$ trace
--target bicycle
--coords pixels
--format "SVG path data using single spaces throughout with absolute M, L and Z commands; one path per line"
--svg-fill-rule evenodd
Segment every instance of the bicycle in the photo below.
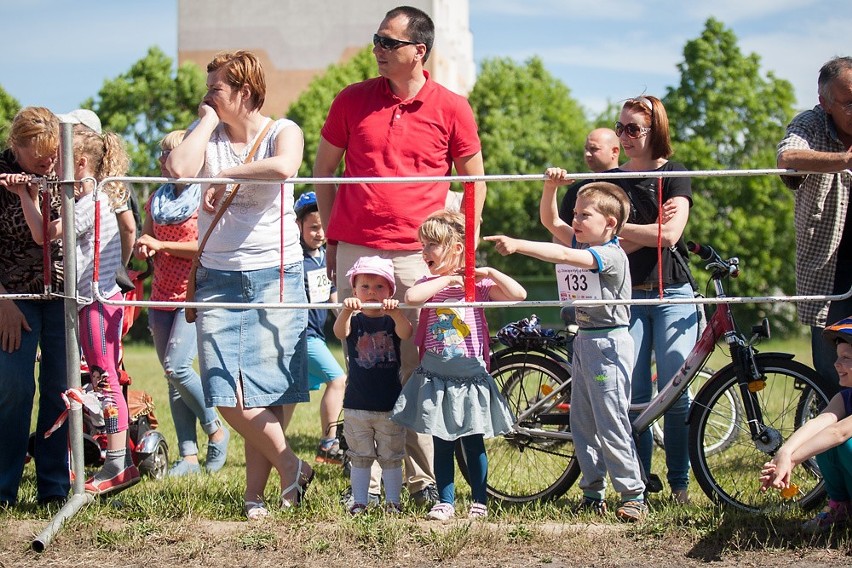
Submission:
M 721 339 L 727 344 L 731 363 L 712 373 L 694 397 L 688 418 L 690 458 L 697 483 L 713 502 L 752 512 L 793 505 L 808 509 L 820 504 L 824 496 L 823 483 L 814 459 L 794 471 L 796 495 L 760 492 L 759 469 L 797 428 L 824 408 L 836 389 L 827 385 L 820 375 L 787 353 L 759 353 L 754 345 L 770 336 L 768 319 L 753 327 L 748 338 L 738 329 L 729 304 L 719 303 L 701 336 L 672 381 L 647 404 L 630 406 L 638 414 L 632 420 L 634 437 L 651 427 L 694 382 Z M 515 503 L 558 500 L 580 476 L 570 430 L 570 409 L 572 342 L 576 327 L 560 331 L 535 329 L 521 321 L 503 328 L 496 336 L 510 347 L 493 351 L 490 371 L 516 418 L 511 433 L 485 441 L 489 458 L 488 493 L 499 502 Z M 716 298 L 726 297 L 722 280 L 739 275 L 739 259 L 722 259 L 714 249 L 689 242 L 690 251 L 705 261 Z M 466 474 L 463 451 L 456 454 L 462 470 Z

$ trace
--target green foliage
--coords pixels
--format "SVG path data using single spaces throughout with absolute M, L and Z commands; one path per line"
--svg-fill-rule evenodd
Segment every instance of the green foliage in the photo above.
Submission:
M 618 119 L 622 106 L 621 102 L 614 102 L 608 99 L 606 108 L 595 116 L 592 120 L 592 129 L 597 128 L 608 128 L 613 129 L 615 123 Z M 622 162 L 624 161 L 622 156 Z
M 684 61 L 678 65 L 682 79 L 677 87 L 668 89 L 664 101 L 669 117 L 676 154 L 673 158 L 692 170 L 775 168 L 775 148 L 793 114 L 794 96 L 791 84 L 770 74 L 760 75 L 760 58 L 754 54 L 746 56 L 740 52 L 734 33 L 717 20 L 709 18 L 700 37 L 687 43 L 684 49 Z M 731 292 L 736 295 L 759 296 L 769 293 L 791 294 L 795 291 L 794 258 L 793 197 L 777 177 L 751 176 L 747 177 L 697 177 L 692 179 L 694 202 L 685 238 L 713 245 L 724 256 L 740 256 L 743 269 Z M 780 332 L 792 330 L 795 323 L 794 307 L 788 304 L 750 305 L 737 306 L 745 325 L 771 312 L 774 329 Z
M 325 73 L 313 80 L 305 91 L 292 103 L 287 112 L 287 117 L 295 122 L 301 127 L 304 134 L 304 157 L 299 172 L 300 176 L 307 177 L 311 175 L 322 128 L 332 101 L 342 89 L 350 84 L 362 81 L 377 75 L 375 59 L 372 53 L 372 45 L 361 50 L 350 60 L 344 63 L 329 66 Z M 342 164 L 337 174 L 342 174 Z
M 103 127 L 116 132 L 127 140 L 131 163 L 130 176 L 161 176 L 157 159 L 159 152 L 159 143 L 163 136 L 172 130 L 187 128 L 196 117 L 198 105 L 206 92 L 205 74 L 195 65 L 187 62 L 175 71 L 173 60 L 156 47 L 151 47 L 145 57 L 132 65 L 129 71 L 113 79 L 105 81 L 95 100 L 91 98 L 81 103 L 83 107 L 93 109 L 101 119 Z
M 549 74 L 539 58 L 534 57 L 522 65 L 504 57 L 484 61 L 475 86 L 469 97 L 479 128 L 486 174 L 541 174 L 551 164 L 571 171 L 583 170 L 582 149 L 589 125 L 579 104 L 571 98 L 569 88 Z M 541 192 L 541 183 L 496 182 L 488 184 L 488 196 L 483 217 L 482 235 L 503 234 L 535 240 L 550 240 L 550 235 L 538 220 L 538 208 Z M 488 264 L 512 274 L 552 274 L 552 265 L 522 256 L 501 257 L 486 246 Z
M 20 104 L 15 98 L 10 95 L 0 85 L 0 146 L 5 146 L 6 139 L 8 135 L 8 130 L 12 120 L 20 109 Z

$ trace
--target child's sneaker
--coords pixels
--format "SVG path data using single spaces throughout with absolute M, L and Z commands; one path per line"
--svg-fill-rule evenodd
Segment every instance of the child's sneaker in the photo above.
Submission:
M 353 516 L 359 515 L 365 513 L 367 509 L 367 505 L 360 503 L 354 503 L 349 509 L 349 514 Z
M 136 466 L 132 465 L 120 471 L 115 475 L 107 479 L 102 479 L 95 475 L 86 482 L 84 488 L 85 492 L 99 496 L 103 496 L 116 493 L 138 483 L 141 479 L 140 474 Z
M 351 509 L 355 503 L 354 495 L 352 493 L 351 484 L 341 493 L 340 502 L 347 511 Z M 379 505 L 381 498 L 380 494 L 370 492 L 368 495 L 368 501 L 367 505 L 372 507 Z
M 316 450 L 315 462 L 322 463 L 336 465 L 341 465 L 343 462 L 344 453 L 337 438 L 321 439 Z
M 575 515 L 579 515 L 587 513 L 593 513 L 598 516 L 605 516 L 607 512 L 607 507 L 605 501 L 601 499 L 597 499 L 589 496 L 584 496 L 582 501 L 572 510 Z
M 623 502 L 616 512 L 616 517 L 623 522 L 639 522 L 645 520 L 648 514 L 648 508 L 644 500 L 629 500 Z
M 841 502 L 833 500 L 829 500 L 828 506 L 811 519 L 802 525 L 802 530 L 811 534 L 816 534 L 826 532 L 835 526 L 844 524 L 849 520 L 850 512 L 850 502 Z
M 426 517 L 428 520 L 446 521 L 452 519 L 455 511 L 454 506 L 448 503 L 438 503 L 432 507 Z
M 384 505 L 384 510 L 386 514 L 391 515 L 402 515 L 403 511 L 401 504 L 392 502 L 386 502 Z
M 468 515 L 468 519 L 485 519 L 487 516 L 487 508 L 485 504 L 479 503 L 472 503 Z

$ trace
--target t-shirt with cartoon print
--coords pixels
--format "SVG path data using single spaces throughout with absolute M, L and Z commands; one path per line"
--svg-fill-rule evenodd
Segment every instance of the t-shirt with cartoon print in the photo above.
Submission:
M 350 332 L 346 339 L 347 345 L 349 370 L 343 406 L 350 409 L 383 412 L 391 411 L 401 391 L 400 372 L 400 337 L 396 334 L 394 321 L 390 316 L 372 317 L 360 313 L 352 316 Z

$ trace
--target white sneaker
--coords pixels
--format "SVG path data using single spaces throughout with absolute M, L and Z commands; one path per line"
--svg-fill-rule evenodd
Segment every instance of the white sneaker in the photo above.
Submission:
M 468 515 L 468 519 L 483 519 L 487 517 L 487 506 L 484 504 L 476 503 L 472 503 Z
M 455 510 L 453 505 L 448 503 L 438 503 L 432 507 L 426 517 L 430 520 L 447 521 L 454 517 Z

